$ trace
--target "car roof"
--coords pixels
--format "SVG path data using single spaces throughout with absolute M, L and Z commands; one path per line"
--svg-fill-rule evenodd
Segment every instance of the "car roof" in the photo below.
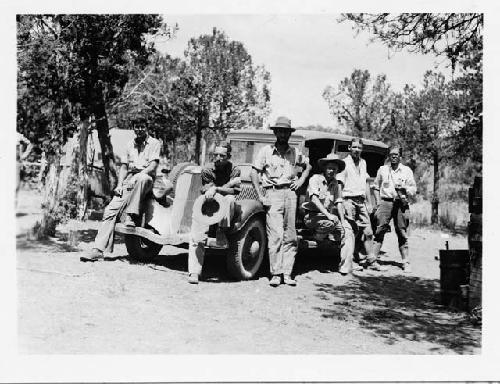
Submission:
M 338 133 L 313 130 L 304 130 L 298 129 L 291 134 L 290 141 L 305 141 L 321 139 L 329 139 L 350 142 L 354 136 Z M 246 140 L 263 138 L 261 139 L 268 139 L 274 135 L 272 131 L 268 129 L 234 129 L 229 132 L 228 139 L 241 139 Z M 364 145 L 368 145 L 385 149 L 389 146 L 380 141 L 372 140 L 362 138 Z

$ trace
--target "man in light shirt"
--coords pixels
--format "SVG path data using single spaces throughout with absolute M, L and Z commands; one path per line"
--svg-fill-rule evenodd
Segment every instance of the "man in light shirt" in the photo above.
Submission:
M 297 251 L 298 242 L 295 225 L 297 198 L 296 192 L 304 183 L 312 167 L 309 163 L 309 159 L 296 148 L 290 146 L 288 142 L 292 133 L 295 129 L 291 127 L 291 121 L 286 117 L 279 117 L 274 125 L 270 127 L 276 136 L 276 140 L 274 144 L 262 147 L 255 158 L 251 175 L 252 183 L 262 204 L 267 207 L 266 220 L 271 277 L 269 285 L 276 287 L 283 283 L 290 286 L 295 286 L 296 282 L 291 276 Z M 262 192 L 260 182 L 265 191 L 265 196 Z M 303 173 L 298 177 L 299 168 Z
M 344 160 L 345 164 L 345 170 L 337 175 L 337 179 L 342 183 L 343 187 L 342 196 L 345 213 L 345 217 L 355 231 L 357 240 L 364 236 L 364 246 L 367 253 L 366 266 L 372 269 L 381 271 L 387 269 L 379 265 L 373 254 L 373 233 L 366 203 L 366 183 L 369 176 L 367 172 L 366 161 L 360 157 L 364 146 L 361 138 L 353 138 L 349 147 L 350 153 Z M 353 265 L 353 269 L 363 269 L 358 266 Z
M 408 241 L 409 208 L 408 196 L 414 196 L 416 192 L 416 185 L 412 170 L 400 162 L 401 154 L 401 149 L 398 147 L 392 147 L 389 153 L 390 164 L 381 166 L 378 171 L 373 187 L 377 204 L 375 212 L 376 225 L 374 249 L 374 255 L 377 256 L 381 249 L 385 233 L 388 232 L 390 220 L 393 219 L 395 229 L 402 261 L 403 271 L 409 273 L 411 269 L 409 258 Z
M 119 179 L 115 189 L 113 198 L 105 209 L 102 222 L 95 239 L 93 249 L 87 257 L 82 257 L 80 261 L 96 261 L 104 258 L 103 252 L 112 252 L 114 243 L 114 232 L 116 221 L 122 213 L 126 212 L 125 226 L 135 227 L 139 219 L 141 211 L 141 203 L 146 195 L 152 190 L 154 179 L 159 161 L 161 145 L 160 141 L 148 135 L 145 121 L 139 120 L 134 123 L 134 130 L 136 137 L 127 146 L 126 158 L 122 162 L 119 174 Z

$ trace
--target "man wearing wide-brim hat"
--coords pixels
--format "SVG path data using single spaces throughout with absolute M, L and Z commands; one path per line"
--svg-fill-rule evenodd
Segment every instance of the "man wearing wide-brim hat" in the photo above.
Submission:
M 304 218 L 304 222 L 306 226 L 314 231 L 316 239 L 321 242 L 328 240 L 340 243 L 341 247 L 341 259 L 339 267 L 339 271 L 342 275 L 346 275 L 352 271 L 352 260 L 354 248 L 354 234 L 350 224 L 344 217 L 342 204 L 341 189 L 336 178 L 338 172 L 342 172 L 345 168 L 345 162 L 341 160 L 337 154 L 332 153 L 318 160 L 318 164 L 323 173 L 314 175 L 310 178 L 307 193 L 308 201 L 302 205 L 307 213 Z
M 252 182 L 260 200 L 267 209 L 266 218 L 266 229 L 268 241 L 271 277 L 270 286 L 277 286 L 283 283 L 293 286 L 297 283 L 291 276 L 297 251 L 297 236 L 295 226 L 295 222 L 297 198 L 296 190 L 302 186 L 307 178 L 311 168 L 308 158 L 301 153 L 298 149 L 290 146 L 288 142 L 294 129 L 289 118 L 285 117 L 279 117 L 274 125 L 270 126 L 276 137 L 276 142 L 271 145 L 264 146 L 258 153 L 253 164 L 252 176 Z

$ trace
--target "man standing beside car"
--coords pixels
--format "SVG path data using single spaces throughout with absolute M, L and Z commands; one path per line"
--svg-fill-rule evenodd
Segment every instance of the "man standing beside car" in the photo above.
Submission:
M 292 133 L 295 129 L 291 127 L 291 120 L 286 117 L 278 117 L 276 123 L 271 127 L 276 137 L 276 142 L 272 145 L 267 145 L 260 149 L 254 161 L 251 177 L 253 185 L 258 195 L 258 198 L 267 209 L 266 214 L 266 229 L 268 242 L 271 278 L 270 285 L 275 287 L 283 283 L 294 287 L 297 283 L 291 276 L 297 251 L 297 237 L 295 225 L 297 200 L 296 190 L 302 186 L 307 178 L 311 169 L 308 158 L 303 155 L 298 149 L 289 146 L 289 140 Z M 303 170 L 302 175 L 298 177 L 298 167 Z M 265 197 L 260 187 L 261 182 L 265 192 Z
M 338 174 L 337 178 L 343 185 L 343 190 L 342 194 L 345 213 L 345 217 L 349 222 L 355 231 L 357 240 L 364 236 L 363 244 L 367 253 L 366 266 L 372 269 L 379 270 L 384 270 L 385 268 L 381 267 L 373 256 L 373 233 L 366 203 L 366 193 L 368 174 L 365 160 L 360 157 L 364 146 L 361 138 L 353 138 L 349 147 L 350 153 L 344 160 L 345 164 L 345 170 Z
M 132 124 L 136 137 L 127 145 L 126 158 L 121 164 L 117 186 L 114 190 L 114 196 L 104 211 L 102 222 L 99 227 L 92 250 L 88 256 L 79 258 L 83 261 L 96 261 L 104 258 L 103 252 L 113 252 L 115 225 L 122 212 L 126 213 L 124 224 L 129 227 L 135 227 L 140 217 L 141 209 L 141 204 L 144 198 L 152 189 L 157 167 L 159 162 L 161 145 L 160 141 L 148 135 L 145 119 L 138 119 Z
M 377 204 L 375 211 L 376 226 L 374 250 L 374 256 L 377 257 L 381 248 L 385 234 L 390 228 L 389 223 L 392 218 L 397 238 L 402 261 L 402 267 L 405 273 L 411 273 L 411 267 L 409 259 L 408 238 L 409 214 L 409 205 L 408 196 L 414 196 L 416 193 L 416 185 L 412 170 L 407 166 L 400 163 L 401 152 L 401 148 L 397 147 L 392 147 L 389 152 L 390 164 L 381 166 L 378 171 L 374 183 L 373 187 Z
M 221 194 L 227 201 L 227 211 L 224 216 L 217 229 L 216 244 L 221 247 L 227 245 L 227 238 L 225 237 L 224 230 L 230 227 L 230 223 L 234 210 L 234 195 L 238 194 L 240 190 L 240 169 L 232 164 L 230 160 L 231 156 L 231 147 L 229 143 L 223 143 L 215 147 L 213 155 L 214 157 L 214 164 L 203 168 L 201 174 L 202 187 L 201 192 L 203 193 L 206 200 L 213 199 L 216 193 Z M 204 224 L 197 220 L 197 212 L 193 212 L 192 222 L 190 236 L 188 259 L 188 282 L 192 284 L 198 284 L 204 262 L 206 233 L 209 229 L 209 225 Z

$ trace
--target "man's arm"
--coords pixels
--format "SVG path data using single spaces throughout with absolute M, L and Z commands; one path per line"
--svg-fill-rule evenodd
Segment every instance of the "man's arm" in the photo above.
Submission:
M 114 191 L 115 195 L 122 196 L 123 192 L 123 183 L 128 173 L 128 163 L 122 163 L 120 167 L 117 186 Z
M 144 173 L 149 175 L 150 176 L 154 177 L 156 174 L 156 170 L 158 166 L 159 162 L 158 160 L 152 160 L 145 169 L 139 172 L 140 173 Z
M 406 191 L 409 196 L 415 196 L 416 192 L 416 184 L 412 170 L 408 167 L 407 170 L 407 178 L 405 184 Z
M 375 203 L 377 207 L 380 203 L 381 198 L 380 197 L 380 187 L 382 179 L 382 177 L 381 173 L 382 167 L 380 167 L 377 172 L 377 173 L 376 177 L 372 186 L 372 188 L 374 192 L 375 202 Z

